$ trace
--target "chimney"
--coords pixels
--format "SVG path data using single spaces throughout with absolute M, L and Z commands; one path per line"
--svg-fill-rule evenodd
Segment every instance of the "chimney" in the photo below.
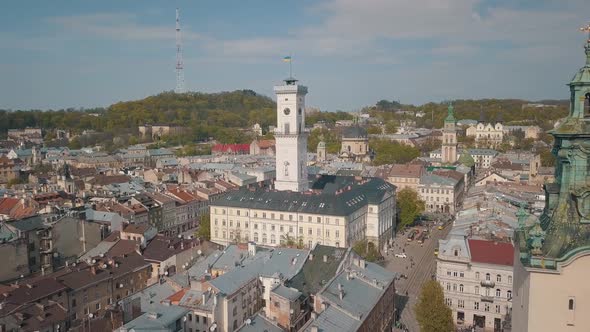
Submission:
M 342 290 L 339 291 L 339 296 L 340 300 L 343 300 L 344 295 L 344 291 Z
M 342 291 L 343 287 L 344 286 L 340 283 L 339 282 L 337 286 L 339 291 Z
M 203 306 L 206 302 L 206 295 L 204 292 L 202 295 L 202 303 L 201 303 Z
M 363 269 L 367 268 L 366 267 L 366 261 L 363 259 L 359 259 L 359 267 Z
M 311 252 L 309 255 L 309 260 L 312 261 L 313 259 L 313 255 Z
M 327 263 L 328 259 L 328 256 L 327 255 L 323 255 L 323 262 L 326 263 Z
M 257 249 L 256 248 L 256 244 L 253 242 L 248 242 L 248 254 L 251 256 L 255 256 L 256 254 Z

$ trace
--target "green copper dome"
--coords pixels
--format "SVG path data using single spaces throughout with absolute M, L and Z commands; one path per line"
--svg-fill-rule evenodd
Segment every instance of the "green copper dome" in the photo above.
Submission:
M 454 109 L 452 104 L 449 104 L 448 108 L 448 112 L 447 116 L 444 121 L 447 122 L 451 122 L 455 123 L 456 121 L 456 119 L 454 115 Z
M 590 40 L 588 40 L 588 41 L 584 47 L 585 49 L 586 59 L 586 63 L 584 67 L 580 68 L 580 70 L 575 74 L 570 83 L 570 85 L 572 85 L 585 84 L 590 83 Z
M 475 165 L 475 161 L 471 155 L 465 150 L 461 153 L 461 154 L 458 160 L 459 163 L 468 167 L 472 167 Z

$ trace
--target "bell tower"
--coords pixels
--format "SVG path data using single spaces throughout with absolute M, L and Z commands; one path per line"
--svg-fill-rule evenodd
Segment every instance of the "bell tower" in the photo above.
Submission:
M 456 119 L 454 116 L 454 109 L 451 103 L 448 108 L 448 114 L 444 121 L 444 126 L 442 131 L 443 135 L 442 152 L 442 163 L 449 164 L 454 164 L 457 160 L 457 142 L 456 123 Z
M 274 87 L 277 101 L 277 126 L 275 130 L 276 150 L 276 178 L 275 187 L 277 190 L 304 191 L 308 190 L 307 157 L 307 140 L 308 134 L 305 129 L 305 96 L 307 93 L 307 87 L 297 84 L 297 80 L 291 77 L 284 80 L 285 84 Z

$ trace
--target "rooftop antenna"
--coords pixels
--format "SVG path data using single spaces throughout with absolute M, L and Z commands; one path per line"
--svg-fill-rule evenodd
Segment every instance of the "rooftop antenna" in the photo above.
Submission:
M 179 10 L 177 7 L 176 12 L 176 84 L 175 93 L 185 93 L 184 70 L 182 55 L 182 46 L 180 26 L 179 17 Z

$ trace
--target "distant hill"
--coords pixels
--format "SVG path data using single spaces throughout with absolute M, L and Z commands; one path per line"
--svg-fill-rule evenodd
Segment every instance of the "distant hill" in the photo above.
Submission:
M 568 112 L 569 100 L 545 100 L 532 102 L 518 99 L 489 99 L 467 100 L 460 99 L 451 101 L 453 105 L 457 119 L 468 119 L 479 120 L 481 116 L 486 121 L 502 121 L 507 124 L 527 124 L 538 125 L 544 129 L 550 129 L 556 120 L 566 116 Z M 373 116 L 381 119 L 385 122 L 409 117 L 415 119 L 419 126 L 431 127 L 434 117 L 434 128 L 440 128 L 447 113 L 448 103 L 428 103 L 420 106 L 408 105 L 396 105 L 389 109 L 385 109 L 381 106 L 386 104 L 381 101 L 366 110 Z M 398 111 L 408 111 L 418 113 L 423 112 L 424 116 L 420 118 L 416 118 Z M 548 107 L 522 107 L 528 104 L 544 104 Z

